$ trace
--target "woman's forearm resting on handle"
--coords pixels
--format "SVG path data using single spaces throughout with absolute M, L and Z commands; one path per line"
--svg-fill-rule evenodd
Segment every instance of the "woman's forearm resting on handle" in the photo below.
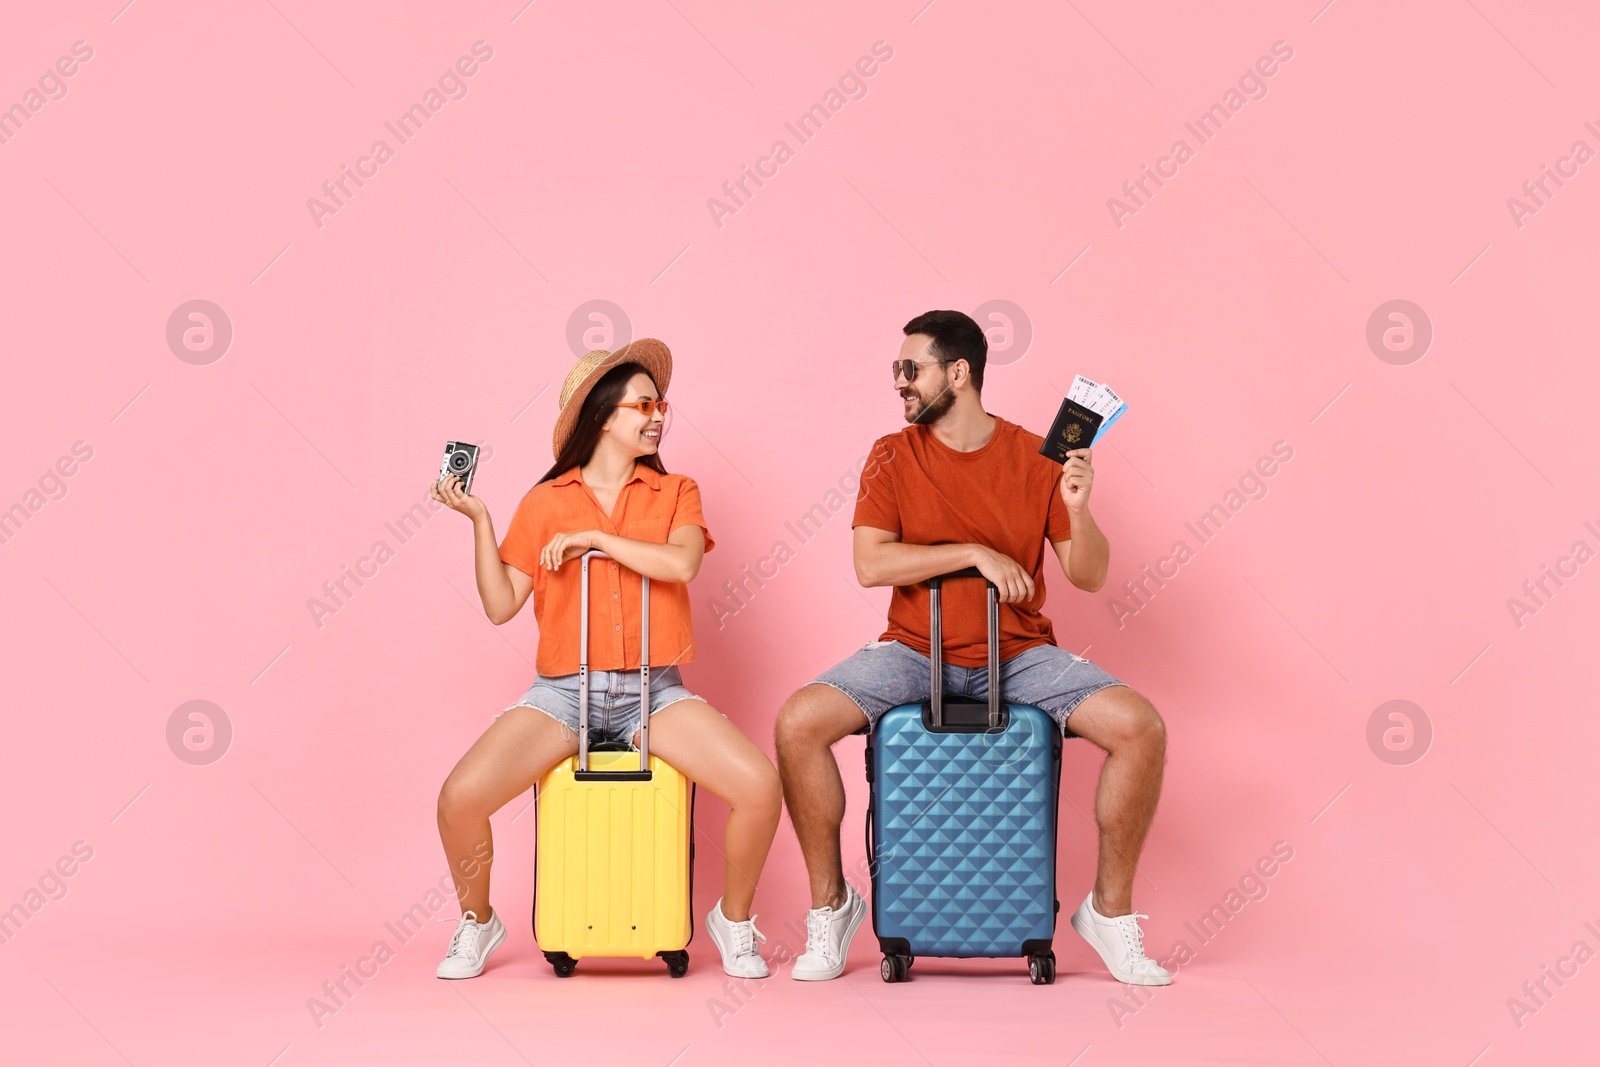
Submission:
M 592 546 L 634 572 L 657 581 L 688 583 L 697 576 L 704 556 L 704 532 L 699 525 L 684 525 L 672 531 L 667 543 L 646 542 L 600 531 L 593 531 Z

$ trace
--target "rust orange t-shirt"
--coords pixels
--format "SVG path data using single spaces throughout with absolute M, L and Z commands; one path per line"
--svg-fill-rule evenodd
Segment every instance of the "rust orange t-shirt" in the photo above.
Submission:
M 556 533 L 595 529 L 637 540 L 666 544 L 672 531 L 684 525 L 699 525 L 705 532 L 705 550 L 715 547 L 703 514 L 699 489 L 693 479 L 679 474 L 662 474 L 639 462 L 632 477 L 620 490 L 613 514 L 607 515 L 577 467 L 530 489 L 519 504 L 499 550 L 501 561 L 534 577 L 532 597 L 539 633 L 535 667 L 541 676 L 551 677 L 578 672 L 581 558 L 572 558 L 553 573 L 540 565 L 539 553 Z M 596 671 L 640 668 L 642 584 L 640 575 L 605 558 L 590 561 L 589 669 Z M 681 664 L 695 659 L 690 603 L 686 584 L 651 580 L 650 659 L 653 668 Z
M 1037 452 L 1044 439 L 996 415 L 996 427 L 988 443 L 970 452 L 959 452 L 940 442 L 927 427 L 915 424 L 878 440 L 862 475 L 852 526 L 867 526 L 895 533 L 907 544 L 978 543 L 1010 557 L 1031 574 L 1036 592 L 1030 601 L 1000 605 L 1001 660 L 1007 660 L 1034 646 L 1056 643 L 1051 622 L 1041 611 L 1046 593 L 1043 562 L 1047 555 L 1045 543 L 1071 539 L 1070 518 L 1059 490 L 1062 466 Z M 987 666 L 987 585 L 972 578 L 945 583 L 942 593 L 944 662 L 965 667 Z M 924 655 L 930 655 L 929 586 L 923 583 L 893 588 L 884 640 L 897 640 Z

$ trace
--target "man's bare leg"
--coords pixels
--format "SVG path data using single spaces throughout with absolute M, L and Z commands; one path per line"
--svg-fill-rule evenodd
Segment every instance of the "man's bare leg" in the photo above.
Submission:
M 1132 914 L 1132 888 L 1137 863 L 1155 814 L 1164 774 L 1166 731 L 1161 716 L 1147 699 L 1123 684 L 1099 690 L 1083 700 L 1068 716 L 1068 729 L 1107 751 L 1096 792 L 1095 811 L 1100 834 L 1097 878 L 1094 890 L 1095 909 L 1107 918 Z

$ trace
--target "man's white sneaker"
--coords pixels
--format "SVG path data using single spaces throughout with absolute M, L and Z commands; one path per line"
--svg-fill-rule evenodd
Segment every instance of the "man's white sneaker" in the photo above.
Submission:
M 767 939 L 755 928 L 753 915 L 748 921 L 736 922 L 727 918 L 722 909 L 722 903 L 720 899 L 706 917 L 706 925 L 709 935 L 720 951 L 725 973 L 733 977 L 746 978 L 764 978 L 768 976 L 768 967 L 756 946 L 757 941 L 764 943 Z
M 474 912 L 468 910 L 458 922 L 445 957 L 436 970 L 436 977 L 443 979 L 462 979 L 475 977 L 481 974 L 491 953 L 503 943 L 507 935 L 498 913 L 493 913 L 487 923 L 479 923 Z
M 1071 917 L 1071 925 L 1098 953 L 1116 979 L 1127 984 L 1157 986 L 1169 985 L 1172 977 L 1168 971 L 1144 954 L 1143 934 L 1136 920 L 1150 917 L 1141 913 L 1112 917 L 1102 916 L 1093 906 L 1093 890 Z
M 853 887 L 846 884 L 846 902 L 838 908 L 827 907 L 807 910 L 807 943 L 805 953 L 796 959 L 791 974 L 792 979 L 804 981 L 832 980 L 844 972 L 850 942 L 866 915 L 867 905 Z

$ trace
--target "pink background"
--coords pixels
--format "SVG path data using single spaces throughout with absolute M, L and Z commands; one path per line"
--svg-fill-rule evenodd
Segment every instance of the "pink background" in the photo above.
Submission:
M 978 1062 L 1538 1063 L 1591 1048 L 1600 966 L 1590 961 L 1519 1025 L 1506 1001 L 1600 929 L 1600 864 L 1593 849 L 1593 651 L 1600 564 L 1588 563 L 1519 628 L 1506 602 L 1581 539 L 1600 550 L 1591 315 L 1600 182 L 1588 164 L 1520 227 L 1505 203 L 1600 120 L 1592 45 L 1600 20 L 1586 5 L 1305 3 L 997 5 L 908 2 L 765 7 L 690 0 L 628 4 L 318 5 L 299 0 L 221 4 L 28 4 L 0 32 L 0 104 L 19 100 L 80 39 L 94 54 L 0 149 L 7 385 L 0 401 L 0 508 L 20 502 L 79 440 L 94 452 L 0 549 L 6 760 L 0 908 L 19 903 L 80 840 L 93 854 L 0 950 L 0 1002 L 8 1061 L 88 1064 L 521 1063 L 617 1045 L 631 1063 Z M 1135 889 L 1151 952 L 1165 959 L 1181 938 L 1196 954 L 1138 1009 L 1062 919 L 1057 984 L 1033 989 L 1018 962 L 920 962 L 910 985 L 884 986 L 868 929 L 842 982 L 801 986 L 782 973 L 733 1000 L 702 930 L 681 983 L 657 965 L 585 963 L 572 981 L 554 979 L 528 929 L 534 827 L 521 799 L 499 813 L 496 897 L 512 935 L 480 981 L 434 980 L 451 925 L 431 924 L 319 1028 L 306 1004 L 445 874 L 433 820 L 438 786 L 456 758 L 533 676 L 531 611 L 496 632 L 476 602 L 467 520 L 441 511 L 403 546 L 385 527 L 423 497 L 447 438 L 492 445 L 477 486 L 503 534 L 515 503 L 546 467 L 570 317 L 591 300 L 609 300 L 677 354 L 666 464 L 699 480 L 718 545 L 693 587 L 701 657 L 685 678 L 765 746 L 785 695 L 880 631 L 887 591 L 854 587 L 843 512 L 719 629 L 710 608 L 726 581 L 760 558 L 901 419 L 884 370 L 913 314 L 1003 301 L 985 406 L 1040 432 L 1075 372 L 1113 384 L 1132 408 L 1095 453 L 1094 513 L 1112 541 L 1111 582 L 1094 596 L 1050 578 L 1059 638 L 1150 696 L 1171 729 L 1166 788 Z M 1066 756 L 1059 894 L 1070 912 L 1093 881 L 1092 793 L 1101 753 L 1080 742 Z M 798 849 L 786 821 L 756 903 L 769 949 L 794 947 L 806 896 Z M 192 766 L 168 748 L 168 718 L 187 700 L 214 701 L 234 732 L 221 760 Z M 1380 360 L 1365 339 L 1369 316 L 1395 298 L 1425 309 L 1433 344 L 1407 366 Z M 169 316 L 194 298 L 221 306 L 234 338 L 208 366 L 179 360 L 165 339 Z M 480 39 L 494 54 L 406 145 L 384 129 Z M 1280 440 L 1294 455 L 1206 546 L 1185 530 Z M 809 144 L 784 130 L 880 40 L 894 53 Z M 1281 39 L 1294 53 L 1207 145 L 1184 130 Z M 1294 854 L 1205 946 L 1187 930 L 1282 840 Z M 1389 764 L 1368 744 L 1368 719 L 1391 699 L 1419 706 L 1433 733 Z M 305 203 L 381 137 L 396 153 L 319 229 Z M 1182 136 L 1196 154 L 1119 228 L 1106 202 Z M 705 202 L 783 138 L 795 155 L 720 228 Z M 319 629 L 306 602 L 382 538 L 395 555 Z M 1182 538 L 1195 557 L 1119 627 L 1112 597 Z M 723 807 L 702 798 L 697 920 L 716 897 Z M 849 789 L 846 866 L 862 860 L 860 738 L 838 746 Z

